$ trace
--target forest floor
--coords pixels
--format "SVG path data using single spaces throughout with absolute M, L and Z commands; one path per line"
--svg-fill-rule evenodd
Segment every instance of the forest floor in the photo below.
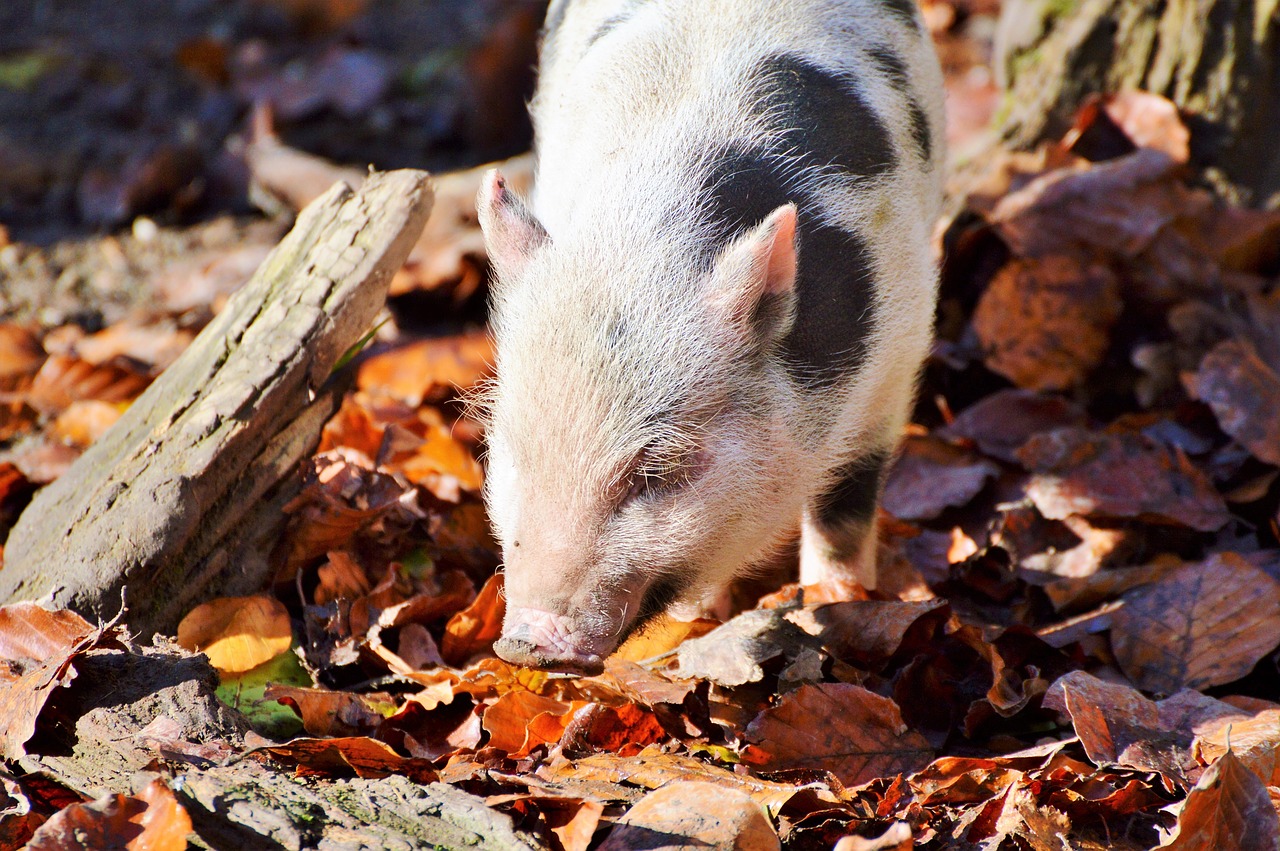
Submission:
M 482 434 L 459 398 L 487 375 L 492 352 L 483 331 L 485 262 L 474 219 L 474 173 L 455 176 L 393 291 L 374 343 L 352 363 L 353 386 L 296 480 L 270 557 L 276 580 L 256 596 L 213 599 L 145 648 L 125 628 L 15 603 L 0 610 L 0 847 L 432 847 L 411 825 L 427 822 L 476 847 L 891 849 L 1280 849 L 1280 215 L 1224 206 L 1187 170 L 1187 128 L 1172 103 L 1136 92 L 1085 109 L 1071 133 L 1032 152 L 1002 152 L 985 132 L 999 100 L 986 67 L 996 7 L 936 2 L 925 7 L 948 73 L 951 145 L 966 166 L 952 188 L 935 348 L 903 450 L 888 479 L 881 516 L 881 588 L 854 601 L 794 584 L 794 559 L 734 591 L 740 614 L 727 622 L 663 620 L 627 643 L 596 678 L 552 675 L 509 667 L 490 652 L 502 619 L 501 578 L 480 499 Z M 336 177 L 358 180 L 366 165 L 451 170 L 521 153 L 529 142 L 523 110 L 541 4 L 434 0 L 188 0 L 167 4 L 32 1 L 0 7 L 0 534 L 6 535 L 37 489 L 66 471 L 220 311 L 287 230 L 294 213 Z

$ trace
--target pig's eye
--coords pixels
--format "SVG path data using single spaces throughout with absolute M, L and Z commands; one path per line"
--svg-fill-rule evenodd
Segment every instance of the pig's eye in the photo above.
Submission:
M 621 503 L 626 504 L 636 500 L 676 490 L 686 485 L 696 477 L 698 466 L 696 462 L 699 453 L 693 452 L 682 453 L 674 457 L 656 452 L 651 448 L 641 453 L 636 461 L 628 480 L 628 486 Z

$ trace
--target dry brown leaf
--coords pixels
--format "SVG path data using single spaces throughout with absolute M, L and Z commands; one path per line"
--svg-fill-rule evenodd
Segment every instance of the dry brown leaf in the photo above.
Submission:
M 348 553 L 340 551 L 328 553 L 328 561 L 318 568 L 318 585 L 314 593 L 314 602 L 318 605 L 325 605 L 338 599 L 355 599 L 369 594 L 373 588 L 369 577 L 362 566 Z
M 743 613 L 699 638 L 686 640 L 677 649 L 679 664 L 676 674 L 682 678 L 705 679 L 727 688 L 763 680 L 765 662 L 782 656 L 792 662 L 806 652 L 813 653 L 821 644 L 791 622 L 778 610 L 752 610 Z
M 265 689 L 264 699 L 276 701 L 293 709 L 300 716 L 307 734 L 318 737 L 346 737 L 372 734 L 377 727 L 395 708 L 394 697 L 383 694 L 357 694 L 350 692 L 272 684 Z
M 1263 782 L 1228 751 L 1211 765 L 1188 795 L 1179 812 L 1177 825 L 1171 839 L 1160 847 L 1182 851 L 1222 851 L 1226 849 L 1247 849 L 1251 851 L 1277 851 L 1280 847 L 1280 819 Z
M 1250 718 L 1228 718 L 1216 720 L 1197 736 L 1194 746 L 1197 757 L 1207 764 L 1214 762 L 1229 750 L 1267 786 L 1280 786 L 1280 710 L 1267 709 Z
M 1058 395 L 1051 395 L 1016 389 L 999 390 L 966 408 L 951 423 L 936 432 L 941 436 L 965 438 L 974 442 L 984 454 L 1011 463 L 1017 463 L 1016 451 L 1032 437 L 1039 433 L 1061 427 L 1086 425 L 1087 415 L 1080 407 Z
M 779 851 L 781 844 L 766 814 L 750 796 L 742 792 L 711 783 L 691 781 L 677 781 L 648 794 L 622 817 L 601 846 L 600 851 L 690 851 L 711 848 L 744 851 Z
M 6 720 L 0 734 L 0 749 L 7 758 L 17 760 L 25 754 L 25 746 L 35 733 L 40 715 L 49 700 L 77 676 L 73 663 L 78 655 L 96 646 L 118 646 L 114 627 L 98 628 L 91 625 L 78 615 L 67 610 L 49 611 L 33 603 L 18 603 L 0 608 L 0 717 Z
M 362 778 L 375 779 L 395 774 L 404 775 L 414 782 L 425 783 L 435 782 L 438 776 L 430 760 L 400 756 L 391 746 L 367 737 L 350 737 L 329 739 L 299 738 L 284 744 L 256 748 L 249 753 L 261 752 L 293 763 L 309 772 L 340 776 L 355 775 Z
M 219 598 L 197 606 L 178 624 L 177 641 L 185 649 L 206 654 L 214 668 L 223 673 L 243 673 L 289 651 L 293 637 L 289 615 L 283 604 L 271 597 L 256 595 L 248 597 Z
M 1127 593 L 1124 606 L 1113 616 L 1111 638 L 1117 661 L 1134 683 L 1144 690 L 1171 695 L 1183 688 L 1202 689 L 1231 682 L 1248 674 L 1262 657 L 1276 648 L 1280 638 L 1280 583 L 1236 554 L 1225 553 L 1198 564 L 1188 564 L 1153 583 Z
M 997 464 L 979 457 L 975 453 L 934 437 L 910 436 L 904 442 L 901 450 L 888 473 L 882 500 L 883 507 L 896 518 L 910 520 L 928 520 L 936 518 L 947 509 L 967 505 L 1000 472 Z
M 22 326 L 11 323 L 0 323 L 0 381 L 12 379 L 16 377 L 33 375 L 37 372 L 46 359 L 46 354 L 37 337 L 30 331 Z
M 1017 452 L 1020 461 L 1034 473 L 1026 492 L 1044 517 L 1061 520 L 1074 515 L 1097 517 L 1126 518 L 1181 524 L 1200 531 L 1215 531 L 1231 518 L 1221 497 L 1206 475 L 1194 466 L 1181 451 L 1137 434 L 1111 434 L 1066 427 L 1038 435 Z
M 1053 254 L 1034 259 L 1014 259 L 997 274 L 981 297 L 972 318 L 972 326 L 982 348 L 987 366 L 1022 387 L 1031 390 L 1064 390 L 1080 384 L 1101 361 L 1109 345 L 1111 328 L 1122 312 L 1118 279 L 1106 266 L 1065 254 Z
M 100 438 L 123 414 L 124 409 L 120 404 L 89 400 L 72 402 L 54 421 L 51 428 L 51 434 L 58 439 L 84 449 Z
M 929 642 L 950 616 L 950 608 L 943 600 L 916 602 L 882 601 L 853 601 L 821 605 L 788 612 L 786 618 L 821 640 L 823 647 L 835 657 L 866 670 L 880 670 L 908 640 L 914 645 Z
M 195 334 L 187 329 L 176 328 L 170 322 L 143 326 L 120 321 L 98 332 L 75 341 L 72 351 L 82 359 L 93 365 L 104 365 L 123 357 L 144 364 L 157 373 L 171 364 L 190 344 Z
M 97 364 L 71 357 L 56 355 L 48 358 L 37 373 L 26 396 L 27 403 L 44 414 L 55 415 L 65 410 L 74 402 L 87 400 L 111 403 L 125 403 L 133 401 L 150 383 L 150 378 L 117 362 Z
M 1255 348 L 1246 340 L 1228 340 L 1218 344 L 1205 356 L 1193 383 L 1193 392 L 1196 397 L 1210 405 L 1222 429 L 1246 447 L 1255 457 L 1269 464 L 1280 466 L 1280 377 L 1258 354 Z
M 478 331 L 459 335 L 418 341 L 371 356 L 360 364 L 356 381 L 361 390 L 388 394 L 416 407 L 426 401 L 439 400 L 443 395 L 471 388 L 492 372 L 494 353 L 492 340 L 486 332 Z
M 56 814 L 38 829 L 26 847 L 32 851 L 75 851 L 79 849 L 126 849 L 130 851 L 182 851 L 187 848 L 187 838 L 193 828 L 190 818 L 163 781 L 156 779 L 137 797 L 108 795 L 86 804 L 72 804 Z
M 1166 154 L 1177 163 L 1186 163 L 1190 156 L 1190 132 L 1182 121 L 1177 105 L 1166 98 L 1149 92 L 1130 90 L 1107 95 L 1101 99 L 1101 107 L 1111 119 L 1137 147 L 1156 149 Z
M 453 665 L 459 665 L 478 653 L 490 652 L 493 644 L 501 634 L 502 624 L 505 613 L 505 599 L 503 595 L 503 574 L 497 573 L 487 581 L 471 605 L 454 615 L 446 625 L 440 648 L 445 661 Z
M 1194 209 L 1190 190 L 1173 180 L 1179 165 L 1164 152 L 1148 148 L 1099 164 L 1082 164 L 1049 172 L 999 200 L 991 217 L 999 232 L 1018 257 L 1037 257 L 1074 249 L 1095 257 L 1100 251 L 1133 258 L 1147 248 L 1163 228 Z
M 506 752 L 516 759 L 527 756 L 531 749 L 539 745 L 558 742 L 576 713 L 588 704 L 581 702 L 565 702 L 525 691 L 513 690 L 503 695 L 485 709 L 482 723 L 483 727 L 490 735 L 489 746 Z
M 762 712 L 746 729 L 745 737 L 756 744 L 743 756 L 746 761 L 767 769 L 803 768 L 829 770 L 846 785 L 854 786 L 876 778 L 915 771 L 930 761 L 933 750 L 923 736 L 908 729 L 896 703 L 855 684 L 805 684 L 782 699 L 778 705 Z
M 689 756 L 665 753 L 657 746 L 650 746 L 637 755 L 624 757 L 608 753 L 596 754 L 571 762 L 549 764 L 543 771 L 548 780 L 600 782 L 611 784 L 624 783 L 652 790 L 676 781 L 704 781 L 726 788 L 736 789 L 749 795 L 768 812 L 775 813 L 798 793 L 797 788 L 791 784 L 770 781 L 731 771 Z

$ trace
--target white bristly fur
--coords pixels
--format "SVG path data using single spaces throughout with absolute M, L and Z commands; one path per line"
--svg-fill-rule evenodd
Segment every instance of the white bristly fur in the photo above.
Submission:
M 791 536 L 837 469 L 871 450 L 893 450 L 908 412 L 918 370 L 931 340 L 936 274 L 928 237 L 939 206 L 942 159 L 941 79 L 927 34 L 875 0 L 554 0 L 547 20 L 558 22 L 544 41 L 539 86 L 533 102 L 538 161 L 532 212 L 549 237 L 514 266 L 499 257 L 492 313 L 499 373 L 490 395 L 487 500 L 506 560 L 508 597 L 517 605 L 565 615 L 579 635 L 616 634 L 634 614 L 634 587 L 668 571 L 693 570 L 697 594 L 728 580 Z M 750 143 L 759 123 L 744 120 L 752 94 L 740 81 L 764 56 L 788 53 L 855 80 L 861 97 L 889 129 L 899 166 L 891 172 L 853 182 L 816 169 L 805 175 L 825 221 L 860 234 L 872 252 L 877 289 L 866 358 L 855 374 L 819 393 L 802 390 L 777 358 L 752 359 L 736 330 L 706 306 L 705 268 L 694 264 L 703 235 L 694 232 L 703 201 L 683 177 L 690 161 L 736 140 Z M 704 463 L 696 477 L 670 498 L 618 504 L 629 462 L 657 439 L 677 460 L 693 449 Z M 927 163 L 915 152 L 905 98 L 866 51 L 889 48 L 904 62 L 911 93 L 924 110 L 934 142 Z M 840 569 L 839 560 L 805 523 L 804 571 Z M 867 580 L 868 545 L 843 568 Z M 610 19 L 619 23 L 594 39 Z

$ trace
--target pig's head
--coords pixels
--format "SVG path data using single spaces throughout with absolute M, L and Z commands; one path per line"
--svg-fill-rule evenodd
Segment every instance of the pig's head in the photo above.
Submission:
M 487 402 L 489 452 L 486 500 L 503 552 L 508 613 L 495 651 L 510 662 L 551 669 L 594 672 L 625 637 L 678 599 L 694 599 L 776 545 L 780 517 L 798 518 L 801 510 L 793 478 L 805 475 L 789 424 L 798 404 L 777 349 L 792 322 L 796 268 L 796 208 L 784 205 L 709 261 L 700 259 L 688 234 L 636 233 L 635 227 L 593 227 L 592 239 L 548 233 L 496 173 L 489 174 L 479 198 L 480 219 L 496 274 L 492 319 L 497 345 L 497 375 Z

